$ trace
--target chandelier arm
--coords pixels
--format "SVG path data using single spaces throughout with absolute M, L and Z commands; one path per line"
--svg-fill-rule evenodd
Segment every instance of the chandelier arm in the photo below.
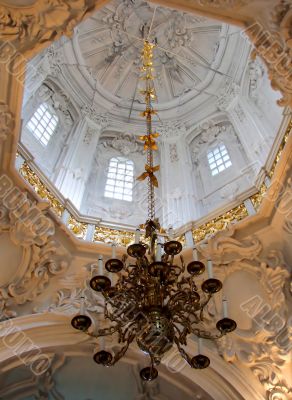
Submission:
M 187 309 L 188 315 L 187 319 L 190 320 L 190 316 L 194 318 L 195 320 L 191 322 L 190 321 L 191 327 L 193 324 L 197 324 L 201 322 L 195 311 L 193 313 L 192 309 Z
M 181 296 L 186 297 L 182 295 L 185 293 L 182 291 L 178 291 L 180 292 L 175 292 L 169 299 L 168 304 L 169 306 L 172 305 L 173 301 L 179 299 Z M 181 299 L 184 300 L 184 299 L 185 298 Z
M 211 333 L 197 328 L 191 328 L 191 333 L 195 334 L 197 337 L 205 339 L 213 340 L 217 340 L 221 338 L 225 335 L 224 333 L 220 333 L 212 335 Z
M 180 259 L 182 268 L 182 273 L 186 272 L 185 271 L 185 264 L 184 259 L 182 255 L 180 255 Z
M 192 360 L 191 358 L 187 353 L 181 346 L 179 341 L 177 337 L 175 337 L 174 340 L 177 346 L 178 350 L 181 355 L 184 360 L 185 358 L 185 360 L 192 368 L 192 364 L 191 360 Z
M 118 332 L 120 328 L 121 330 L 121 326 L 117 325 L 118 326 L 112 327 L 101 329 L 98 330 L 97 333 L 89 332 L 88 330 L 83 332 L 85 333 L 89 336 L 95 338 L 97 338 L 112 335 L 117 332 Z
M 130 344 L 131 344 L 135 337 L 135 334 L 132 334 L 128 339 L 126 345 L 124 346 L 117 352 L 113 358 L 113 359 L 108 365 L 108 366 L 112 366 L 116 363 L 124 356 L 128 349 Z
M 200 316 L 200 320 L 203 321 L 204 321 L 204 317 L 203 315 L 205 308 L 208 304 L 210 301 L 212 297 L 212 294 L 208 295 L 208 296 L 206 301 L 202 303 L 201 307 Z
M 181 267 L 177 265 L 169 265 L 170 267 L 170 274 L 177 278 L 183 273 L 183 271 L 182 267 Z M 178 272 L 175 271 L 178 270 Z
M 187 344 L 186 339 L 187 335 L 190 333 L 187 327 L 184 326 L 181 332 L 179 328 L 178 328 L 176 324 L 173 324 L 173 325 L 177 332 L 179 336 L 178 338 L 179 342 L 185 345 Z
M 128 326 L 126 326 L 124 331 L 122 335 L 123 340 L 120 341 L 124 342 L 128 339 L 126 339 L 126 335 L 130 332 L 131 332 L 131 327 L 135 325 L 136 325 L 137 322 L 135 318 L 134 320 L 131 321 Z M 134 334 L 136 334 L 136 329 L 135 332 Z
M 190 321 L 183 316 L 181 316 L 181 319 L 173 319 L 173 322 L 177 323 L 181 325 L 185 328 L 187 328 L 190 333 L 191 331 L 191 325 Z

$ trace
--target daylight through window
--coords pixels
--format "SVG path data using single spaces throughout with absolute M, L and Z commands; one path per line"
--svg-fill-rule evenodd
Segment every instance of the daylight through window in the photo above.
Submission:
M 132 161 L 127 159 L 123 157 L 115 157 L 110 160 L 109 165 L 106 184 L 104 193 L 105 197 L 113 198 L 121 200 L 132 201 L 133 182 L 134 176 L 134 165 Z
M 226 148 L 224 144 L 221 144 L 221 145 L 214 149 L 208 152 L 207 156 L 208 158 L 209 166 L 211 170 L 212 176 L 216 175 L 231 166 L 232 164 L 230 157 Z
M 30 131 L 39 141 L 43 146 L 47 145 L 57 126 L 58 122 L 58 117 L 50 112 L 47 104 L 43 102 L 38 108 L 33 115 L 27 124 L 27 127 Z

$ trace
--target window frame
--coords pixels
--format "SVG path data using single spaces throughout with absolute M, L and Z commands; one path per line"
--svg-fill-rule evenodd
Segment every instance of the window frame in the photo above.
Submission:
M 104 188 L 104 197 L 116 200 L 131 202 L 133 201 L 134 172 L 134 162 L 126 157 L 119 156 L 115 156 L 109 159 L 106 180 Z
M 225 171 L 233 165 L 232 162 L 230 155 L 226 146 L 223 142 L 222 142 L 213 147 L 208 149 L 207 154 L 207 159 L 210 172 L 212 177 L 214 177 Z
M 53 112 L 51 110 L 50 106 L 45 102 L 39 105 L 30 118 L 26 124 L 25 127 L 38 141 L 43 147 L 46 147 L 54 134 L 55 133 L 59 123 L 59 117 Z

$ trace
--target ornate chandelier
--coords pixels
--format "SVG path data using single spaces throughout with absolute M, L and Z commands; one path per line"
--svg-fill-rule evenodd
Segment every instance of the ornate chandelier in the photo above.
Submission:
M 160 166 L 154 166 L 153 151 L 158 150 L 155 139 L 160 135 L 152 130 L 152 116 L 156 113 L 152 106 L 152 100 L 156 98 L 153 80 L 153 44 L 145 40 L 142 56 L 143 62 L 142 71 L 146 89 L 141 92 L 145 97 L 146 109 L 141 115 L 146 118 L 147 134 L 139 138 L 144 141 L 144 147 L 147 153 L 147 162 L 144 173 L 137 180 L 148 179 L 148 219 L 145 224 L 145 237 L 149 239 L 149 244 L 141 243 L 140 238 L 140 230 L 136 229 L 135 242 L 127 248 L 127 253 L 134 263 L 125 256 L 121 260 L 116 258 L 114 247 L 112 257 L 104 264 L 107 271 L 116 275 L 115 284 L 106 276 L 102 275 L 103 267 L 102 259 L 98 260 L 99 274 L 91 278 L 90 287 L 101 294 L 104 300 L 104 318 L 110 325 L 104 329 L 91 330 L 92 321 L 81 306 L 80 313 L 73 318 L 71 323 L 74 328 L 83 331 L 90 336 L 96 338 L 117 335 L 117 342 L 123 346 L 113 354 L 100 346 L 94 356 L 95 362 L 104 366 L 112 366 L 125 355 L 131 343 L 135 341 L 138 347 L 150 357 L 150 366 L 144 368 L 139 372 L 142 380 L 151 381 L 158 376 L 157 366 L 165 354 L 176 345 L 181 355 L 192 368 L 201 369 L 208 367 L 210 363 L 209 358 L 201 353 L 201 339 L 215 340 L 236 329 L 236 322 L 227 317 L 227 303 L 223 300 L 223 318 L 218 321 L 212 331 L 207 330 L 205 320 L 205 310 L 214 294 L 222 290 L 222 283 L 213 277 L 212 262 L 208 261 L 208 278 L 198 287 L 195 279 L 205 271 L 205 266 L 197 257 L 196 248 L 193 253 L 193 260 L 186 267 L 181 255 L 179 267 L 177 257 L 182 250 L 182 245 L 169 234 L 169 241 L 159 244 L 159 223 L 155 216 L 155 197 L 154 188 L 159 186 L 155 173 Z M 188 355 L 184 348 L 190 335 L 198 336 L 198 354 L 192 356 Z

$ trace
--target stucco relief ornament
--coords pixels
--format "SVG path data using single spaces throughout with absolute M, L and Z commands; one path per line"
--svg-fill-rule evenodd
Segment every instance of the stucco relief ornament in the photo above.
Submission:
M 284 384 L 282 385 L 277 385 L 276 387 L 267 390 L 267 399 L 270 400 L 291 400 L 292 396 L 292 389 L 287 387 L 288 386 Z
M 237 240 L 234 236 L 235 232 L 234 228 L 219 233 L 209 240 L 207 248 L 197 247 L 204 258 L 213 258 L 217 265 L 225 265 L 224 272 L 225 279 L 232 276 L 234 272 L 240 273 L 244 271 L 245 276 L 250 275 L 251 282 L 256 278 L 260 286 L 259 292 L 264 294 L 262 296 L 256 295 L 243 301 L 240 306 L 241 312 L 246 314 L 246 318 L 250 321 L 251 327 L 247 329 L 238 328 L 232 337 L 226 337 L 217 341 L 218 350 L 226 361 L 238 361 L 251 369 L 265 389 L 269 400 L 281 399 L 286 400 L 291 399 L 291 390 L 282 379 L 282 371 L 288 363 L 291 346 L 291 332 L 287 330 L 289 313 L 286 298 L 283 291 L 286 280 L 289 274 L 286 268 L 282 265 L 276 264 L 284 258 L 277 250 L 272 250 L 263 258 L 262 253 L 262 243 L 256 238 L 242 242 Z M 219 277 L 223 272 L 222 268 L 217 268 L 217 273 Z
M 139 145 L 135 137 L 125 134 L 121 136 L 117 136 L 111 140 L 106 141 L 106 145 L 111 147 L 119 152 L 125 156 L 128 156 L 129 154 L 138 152 L 142 154 L 143 152 L 144 154 L 143 147 Z
M 246 259 L 253 260 L 259 255 L 262 250 L 262 245 L 258 238 L 254 237 L 247 240 L 242 240 L 240 241 L 234 238 L 235 232 L 235 227 L 233 226 L 228 229 L 217 232 L 213 237 L 208 240 L 208 244 L 206 247 L 198 246 L 198 250 L 202 253 L 203 257 L 207 259 L 213 259 L 217 263 L 224 264 L 228 264 L 232 261 L 240 261 Z
M 160 134 L 160 136 L 164 139 L 168 139 L 179 137 L 185 134 L 186 134 L 186 127 L 184 123 L 176 121 L 167 122 L 169 121 L 167 121 L 157 126 L 157 130 Z
M 45 245 L 40 247 L 35 245 L 32 245 L 24 249 L 24 254 L 22 264 L 24 265 L 19 265 L 19 271 L 12 282 L 0 288 L 0 300 L 5 304 L 3 307 L 5 313 L 12 316 L 21 315 L 22 312 L 19 306 L 28 302 L 34 301 L 38 295 L 40 295 L 49 284 L 50 280 L 53 276 L 63 275 L 66 271 L 69 265 L 70 256 L 64 248 L 55 241 L 51 239 Z M 3 319 L 2 313 L 0 319 Z
M 81 113 L 83 116 L 88 118 L 96 124 L 101 130 L 108 126 L 109 122 L 108 114 L 105 112 L 100 112 L 98 113 L 94 106 L 86 104 L 83 104 L 81 108 Z M 100 106 L 98 111 L 106 111 L 104 110 L 100 110 Z
M 31 6 L 15 8 L 17 7 L 0 6 L 0 25 L 1 31 L 0 40 L 7 42 L 15 42 L 17 51 L 25 50 L 32 47 L 32 44 L 37 43 L 38 45 L 55 40 L 63 34 L 68 35 L 72 34 L 74 26 L 89 12 L 93 11 L 97 5 L 95 0 L 65 0 L 61 1 L 57 0 L 45 0 L 43 1 L 35 1 Z
M 252 98 L 256 98 L 260 95 L 259 90 L 263 81 L 264 73 L 264 67 L 259 58 L 250 61 L 248 65 L 248 69 L 249 77 L 250 82 L 249 93 Z
M 201 130 L 201 134 L 197 136 L 194 140 L 192 144 L 192 151 L 193 163 L 196 164 L 198 163 L 198 153 L 202 151 L 202 149 L 218 138 L 222 134 L 232 129 L 232 125 L 229 123 L 225 123 L 217 124 L 212 120 L 203 122 L 198 129 Z
M 220 111 L 225 111 L 229 109 L 236 100 L 238 96 L 240 93 L 240 88 L 235 82 L 231 83 L 227 81 L 224 86 L 220 89 L 219 89 L 218 93 L 217 106 Z
M 290 0 L 280 0 L 277 4 L 274 9 L 274 11 L 272 14 L 272 22 L 276 28 L 280 30 L 281 35 L 284 39 L 287 46 L 291 49 L 292 49 L 292 5 Z
M 11 133 L 14 127 L 14 117 L 12 113 L 9 109 L 8 105 L 4 104 L 5 103 L 0 103 L 0 140 L 6 140 L 8 135 Z
M 178 153 L 177 150 L 177 146 L 175 142 L 174 144 L 170 144 L 169 150 L 170 152 L 170 159 L 172 163 L 174 163 L 178 161 L 179 161 Z

